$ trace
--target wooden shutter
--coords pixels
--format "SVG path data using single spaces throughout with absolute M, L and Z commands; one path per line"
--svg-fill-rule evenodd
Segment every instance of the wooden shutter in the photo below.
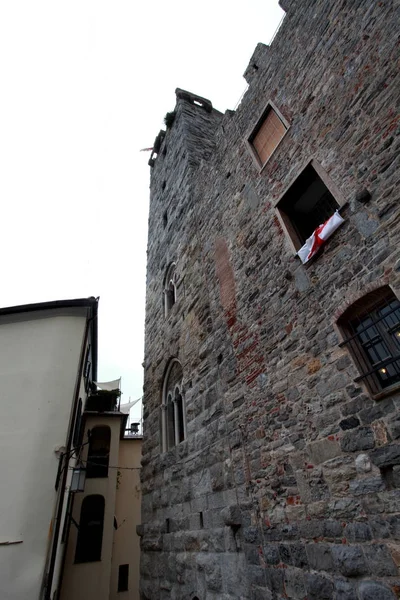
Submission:
M 264 164 L 272 154 L 283 137 L 286 131 L 286 127 L 272 108 L 271 108 L 254 137 L 252 144 L 257 153 L 261 163 Z

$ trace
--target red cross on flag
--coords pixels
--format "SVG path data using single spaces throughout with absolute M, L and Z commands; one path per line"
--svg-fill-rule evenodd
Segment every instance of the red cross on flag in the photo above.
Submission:
M 311 236 L 306 241 L 302 247 L 297 253 L 303 264 L 309 261 L 318 251 L 325 242 L 344 221 L 344 220 L 340 215 L 337 210 L 327 221 L 315 229 Z

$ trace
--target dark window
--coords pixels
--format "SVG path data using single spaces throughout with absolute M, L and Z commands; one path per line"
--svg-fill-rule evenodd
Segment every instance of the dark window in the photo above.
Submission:
M 278 204 L 278 209 L 297 251 L 301 248 L 317 227 L 322 224 L 333 215 L 339 206 L 334 197 L 311 164 L 309 164 L 285 194 Z
M 162 449 L 164 452 L 170 449 L 184 441 L 185 437 L 186 418 L 185 413 L 185 401 L 181 389 L 183 376 L 181 364 L 175 358 L 169 364 L 163 385 L 163 397 L 161 415 L 161 429 Z
M 169 317 L 168 316 L 177 299 L 176 280 L 175 263 L 171 263 L 167 270 L 164 280 L 164 309 L 165 317 Z
M 66 511 L 65 518 L 63 526 L 61 541 L 63 544 L 67 541 L 69 533 L 72 511 L 74 499 L 74 493 L 70 492 L 69 492 Z
M 75 562 L 77 563 L 97 561 L 101 560 L 101 556 L 104 516 L 105 501 L 103 496 L 99 495 L 91 495 L 84 498 L 81 509 L 76 550 L 75 555 Z
M 86 478 L 93 478 L 108 477 L 108 470 L 111 432 L 110 428 L 106 426 L 96 427 L 91 430 L 87 462 Z
M 400 302 L 387 286 L 365 296 L 347 309 L 338 322 L 346 338 L 341 344 L 349 349 L 362 374 L 355 381 L 364 380 L 366 384 L 372 393 L 377 393 L 400 381 Z
M 82 416 L 82 400 L 83 399 L 79 398 L 76 414 L 75 421 L 73 437 L 73 445 L 75 449 L 80 443 L 80 439 Z
M 163 227 L 165 228 L 167 226 L 168 222 L 168 214 L 166 210 L 163 215 Z
M 175 444 L 175 414 L 174 405 L 171 394 L 169 394 L 167 400 L 167 444 L 168 448 L 172 448 Z
M 118 584 L 118 592 L 128 591 L 129 573 L 129 564 L 119 565 Z
M 284 136 L 287 130 L 286 126 L 273 108 L 269 105 L 261 117 L 249 139 L 249 142 L 254 153 L 261 167 L 267 162 Z
M 176 414 L 177 418 L 177 435 L 176 444 L 178 444 L 184 440 L 184 426 L 183 403 L 182 396 L 180 393 L 178 387 L 175 391 Z

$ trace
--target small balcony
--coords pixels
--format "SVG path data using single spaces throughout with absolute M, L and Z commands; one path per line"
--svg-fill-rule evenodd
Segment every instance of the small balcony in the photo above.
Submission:
M 130 427 L 125 429 L 124 432 L 124 436 L 123 434 L 124 439 L 129 438 L 142 438 L 142 434 L 140 431 L 140 422 L 133 422 L 135 423 L 131 423 Z
M 110 391 L 106 390 L 98 390 L 90 394 L 90 395 L 87 399 L 85 407 L 85 411 L 94 412 L 118 412 L 120 403 L 120 390 L 114 390 Z

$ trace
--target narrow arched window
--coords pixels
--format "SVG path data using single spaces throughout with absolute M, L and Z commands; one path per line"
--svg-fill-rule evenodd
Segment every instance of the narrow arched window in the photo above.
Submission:
M 176 442 L 179 443 L 183 441 L 185 437 L 184 432 L 184 421 L 183 404 L 183 400 L 182 395 L 178 386 L 175 390 L 175 401 L 176 423 Z
M 162 449 L 164 452 L 172 448 L 182 442 L 186 437 L 186 415 L 185 402 L 182 387 L 183 372 L 181 365 L 177 359 L 172 359 L 168 365 L 164 379 L 163 385 L 162 396 L 161 417 Z
M 98 426 L 100 427 L 95 427 L 91 430 L 87 462 L 87 469 L 86 476 L 89 478 L 93 478 L 108 477 L 108 472 L 110 445 L 111 431 L 108 426 Z
M 177 298 L 176 271 L 176 267 L 175 263 L 171 263 L 168 268 L 164 280 L 164 312 L 165 318 L 167 318 L 173 306 L 176 302 Z
M 90 495 L 85 497 L 82 503 L 78 531 L 78 536 L 75 555 L 75 562 L 78 563 L 98 561 L 101 560 L 103 529 L 104 519 L 105 501 L 103 495 Z
M 360 372 L 360 376 L 354 380 L 364 382 L 372 394 L 377 394 L 400 383 L 400 302 L 388 285 L 381 288 L 366 295 L 347 308 L 338 321 L 338 325 L 343 334 L 344 340 L 340 345 L 346 347 L 352 356 Z
M 175 413 L 174 406 L 171 394 L 168 394 L 167 403 L 167 445 L 169 449 L 175 445 Z

